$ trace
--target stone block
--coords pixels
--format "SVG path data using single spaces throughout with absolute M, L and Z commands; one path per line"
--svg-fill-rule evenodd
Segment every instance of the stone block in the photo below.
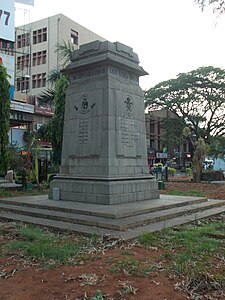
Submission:
M 52 189 L 52 199 L 57 201 L 60 200 L 60 189 L 56 187 Z

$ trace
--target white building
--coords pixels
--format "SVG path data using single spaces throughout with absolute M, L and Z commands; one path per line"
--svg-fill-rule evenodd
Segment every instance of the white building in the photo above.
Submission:
M 55 52 L 57 43 L 68 42 L 71 42 L 76 50 L 81 45 L 96 40 L 105 40 L 103 38 L 65 16 L 61 14 L 59 14 L 32 23 L 17 27 L 16 30 L 16 44 L 15 59 L 16 63 L 15 80 L 15 100 L 25 102 L 34 105 L 33 129 L 38 128 L 42 124 L 47 123 L 49 118 L 54 114 L 54 109 L 50 107 L 48 108 L 43 108 L 38 105 L 37 98 L 42 92 L 48 88 L 52 88 L 48 80 L 49 73 L 54 69 L 59 67 L 62 63 L 58 53 Z

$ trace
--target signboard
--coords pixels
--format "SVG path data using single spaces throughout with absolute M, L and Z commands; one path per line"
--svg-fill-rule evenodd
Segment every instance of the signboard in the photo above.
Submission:
M 16 2 L 29 5 L 34 5 L 34 0 L 15 0 L 15 2 Z
M 2 53 L 0 53 L 0 60 L 3 64 L 4 66 L 7 70 L 7 72 L 10 77 L 8 80 L 11 86 L 10 89 L 10 99 L 14 99 L 14 66 L 15 68 L 14 60 L 15 62 L 14 56 L 9 55 Z
M 11 110 L 20 111 L 34 114 L 34 105 L 23 103 L 18 102 L 14 101 L 11 101 Z
M 14 0 L 6 0 L 4 1 L 0 1 L 0 38 L 3 39 L 10 41 L 15 41 L 15 33 L 14 14 Z
M 168 155 L 167 153 L 156 153 L 156 157 L 158 158 L 165 159 L 169 156 Z
M 35 113 L 37 114 L 49 116 L 53 116 L 54 114 L 54 108 L 49 108 L 49 110 L 46 106 L 46 108 L 42 107 L 40 107 L 36 105 L 35 108 Z

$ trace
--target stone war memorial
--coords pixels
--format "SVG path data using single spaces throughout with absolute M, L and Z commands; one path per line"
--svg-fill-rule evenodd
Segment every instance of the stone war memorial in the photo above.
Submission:
M 132 48 L 118 42 L 112 43 L 108 41 L 96 41 L 83 45 L 74 52 L 71 64 L 63 71 L 70 79 L 70 84 L 68 88 L 65 106 L 62 157 L 60 171 L 51 183 L 50 188 L 49 198 L 55 200 L 64 200 L 87 203 L 111 205 L 141 201 L 159 198 L 158 184 L 154 177 L 150 175 L 147 163 L 147 154 L 145 121 L 143 93 L 139 85 L 139 77 L 147 74 L 139 64 L 138 54 L 134 53 Z

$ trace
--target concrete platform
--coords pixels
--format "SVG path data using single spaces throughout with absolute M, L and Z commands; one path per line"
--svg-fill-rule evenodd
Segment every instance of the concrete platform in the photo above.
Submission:
M 102 236 L 106 235 L 110 235 L 117 238 L 122 238 L 126 240 L 133 239 L 145 232 L 157 231 L 167 227 L 171 227 L 183 224 L 225 212 L 225 200 L 214 200 L 198 197 L 189 197 L 181 196 L 161 195 L 159 199 L 138 202 L 126 204 L 110 205 L 104 205 L 66 201 L 57 201 L 49 200 L 47 195 L 42 196 L 18 197 L 0 199 L 0 219 L 5 220 L 13 220 L 45 226 L 58 230 L 64 230 L 73 231 L 83 235 L 97 234 Z

